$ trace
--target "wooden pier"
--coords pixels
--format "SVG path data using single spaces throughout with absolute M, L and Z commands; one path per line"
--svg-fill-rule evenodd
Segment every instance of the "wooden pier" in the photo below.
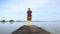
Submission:
M 29 25 L 24 25 L 22 26 L 10 34 L 51 34 L 51 33 L 35 25 L 33 25 L 27 26 Z

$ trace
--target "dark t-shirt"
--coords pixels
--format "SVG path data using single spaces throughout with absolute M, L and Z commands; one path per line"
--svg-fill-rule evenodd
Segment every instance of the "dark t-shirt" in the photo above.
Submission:
M 27 11 L 28 16 L 31 16 L 32 11 Z

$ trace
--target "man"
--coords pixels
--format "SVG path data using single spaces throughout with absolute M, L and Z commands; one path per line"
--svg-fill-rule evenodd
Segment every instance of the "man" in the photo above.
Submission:
M 29 25 L 31 25 L 32 15 L 32 10 L 31 12 L 30 8 L 28 8 L 27 15 L 28 26 Z

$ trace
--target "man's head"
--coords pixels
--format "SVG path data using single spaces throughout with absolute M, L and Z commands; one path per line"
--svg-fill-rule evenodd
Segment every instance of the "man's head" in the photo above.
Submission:
M 27 9 L 30 11 L 30 8 Z

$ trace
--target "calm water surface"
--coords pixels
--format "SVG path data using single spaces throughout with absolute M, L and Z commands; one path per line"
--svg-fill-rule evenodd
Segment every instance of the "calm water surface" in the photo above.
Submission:
M 12 22 L 14 23 L 6 22 L 7 23 L 0 22 L 0 34 L 10 34 L 14 31 L 19 28 L 23 25 L 27 25 L 27 22 Z M 60 22 L 32 22 L 33 25 L 36 25 L 52 33 L 53 34 L 60 34 Z

